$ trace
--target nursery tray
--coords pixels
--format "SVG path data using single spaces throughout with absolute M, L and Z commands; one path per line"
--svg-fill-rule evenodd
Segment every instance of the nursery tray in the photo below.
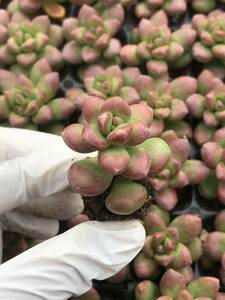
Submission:
M 218 212 L 224 208 L 219 201 L 217 202 L 204 199 L 198 192 L 196 187 L 192 186 L 189 186 L 178 191 L 178 205 L 170 212 L 171 218 L 184 214 L 197 214 L 203 219 L 203 226 L 208 232 L 213 231 L 214 227 L 214 220 Z M 129 277 L 125 282 L 118 284 L 113 284 L 105 282 L 95 281 L 94 285 L 104 300 L 134 300 L 134 290 L 136 285 L 139 281 L 131 268 L 129 275 Z M 133 7 L 125 8 L 125 22 L 121 31 L 116 35 L 124 45 L 130 42 L 131 32 L 134 27 L 136 27 L 139 21 L 134 14 Z M 62 75 L 61 88 L 63 92 L 73 87 L 84 87 L 78 76 L 78 70 L 76 66 L 70 65 L 65 68 L 61 73 Z M 197 76 L 203 68 L 203 66 L 194 61 L 190 66 L 179 70 L 172 70 L 170 73 L 171 78 L 175 78 L 182 75 Z M 200 262 L 197 262 L 192 265 L 195 277 L 206 276 L 214 276 L 219 277 L 219 263 L 213 270 L 207 271 L 202 268 Z M 170 27 L 174 30 L 178 29 L 183 24 L 190 22 L 193 14 L 193 11 L 189 8 L 184 15 L 176 19 L 170 19 Z M 190 139 L 191 149 L 191 159 L 200 159 L 200 147 Z M 67 11 L 69 16 L 74 16 L 78 8 L 71 5 L 71 9 Z M 187 120 L 189 124 L 191 124 L 193 128 L 197 125 L 195 120 L 188 116 Z M 67 122 L 67 124 L 74 123 L 76 115 L 72 115 Z M 144 75 L 147 72 L 144 65 L 139 67 Z M 221 285 L 220 291 L 225 293 L 225 286 Z M 225 5 L 217 5 L 217 8 L 225 9 Z
M 219 202 L 211 201 L 202 198 L 195 187 L 189 186 L 178 191 L 178 204 L 170 213 L 173 218 L 179 215 L 186 214 L 197 214 L 203 219 L 203 226 L 207 231 L 212 231 L 214 219 L 219 210 L 224 208 Z M 134 300 L 134 289 L 138 281 L 132 269 L 131 268 L 128 279 L 124 282 L 119 284 L 113 284 L 102 281 L 95 281 L 94 284 L 101 296 L 103 300 Z M 83 88 L 83 85 L 78 75 L 78 66 L 71 65 L 67 65 L 60 71 L 61 79 L 60 92 L 58 93 L 62 95 L 69 89 L 76 87 Z M 123 26 L 119 33 L 115 36 L 121 40 L 122 46 L 130 42 L 131 34 L 132 29 L 138 25 L 139 21 L 134 14 L 134 10 L 131 6 L 125 9 L 125 21 Z M 182 75 L 196 76 L 204 67 L 194 61 L 189 67 L 186 67 L 180 70 L 172 70 L 170 73 L 172 79 Z M 179 28 L 183 24 L 190 22 L 193 12 L 190 8 L 182 16 L 177 19 L 170 19 L 170 27 L 174 30 Z M 206 271 L 201 266 L 199 262 L 193 264 L 193 268 L 195 277 L 204 276 L 218 276 L 219 266 L 210 271 Z M 200 158 L 200 148 L 190 139 L 191 147 L 191 158 L 196 159 Z M 74 5 L 66 5 L 66 17 L 71 17 L 75 15 L 79 9 L 79 7 Z M 75 123 L 79 114 L 76 111 L 70 118 L 65 121 L 65 125 Z M 192 126 L 194 128 L 196 124 L 192 118 L 188 117 L 187 120 Z M 66 230 L 66 223 L 62 221 L 60 233 Z M 144 64 L 140 68 L 143 74 L 147 73 Z M 219 5 L 218 3 L 217 8 L 221 8 L 225 10 L 225 5 Z M 4 7 L 8 1 L 3 1 L 0 7 Z M 221 286 L 221 292 L 225 292 L 225 286 Z M 53 22 L 57 22 L 54 19 Z

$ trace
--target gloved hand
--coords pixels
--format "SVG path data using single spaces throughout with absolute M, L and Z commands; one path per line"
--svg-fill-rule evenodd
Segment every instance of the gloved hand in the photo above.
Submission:
M 25 236 L 40 239 L 47 239 L 57 234 L 58 230 L 58 220 L 69 219 L 83 210 L 83 203 L 80 195 L 72 193 L 69 188 L 69 183 L 67 177 L 67 172 L 73 160 L 77 160 L 87 156 L 73 151 L 65 145 L 61 137 L 29 130 L 6 128 L 0 127 L 0 227 L 0 260 L 2 253 L 2 230 L 11 231 L 20 233 Z M 90 155 L 96 155 L 95 152 Z
M 111 222 L 96 222 L 90 221 L 76 226 L 65 233 L 55 237 L 34 247 L 0 266 L 0 300 L 65 300 L 73 294 L 80 295 L 88 291 L 91 287 L 93 278 L 101 280 L 112 276 L 130 262 L 142 248 L 145 238 L 145 232 L 143 226 L 137 221 Z M 0 169 L 0 213 L 1 225 L 3 229 L 12 230 L 38 238 L 47 237 L 56 233 L 56 220 L 50 218 L 63 218 L 73 210 L 71 214 L 78 213 L 82 210 L 82 204 L 80 196 L 68 193 L 68 186 L 67 171 L 73 159 L 81 159 L 84 155 L 76 153 L 68 148 L 59 137 L 26 130 L 0 128 L 0 152 L 1 158 Z

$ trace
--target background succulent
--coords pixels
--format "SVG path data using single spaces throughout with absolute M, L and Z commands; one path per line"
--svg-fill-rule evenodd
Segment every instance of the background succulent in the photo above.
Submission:
M 194 160 L 188 159 L 190 155 L 190 148 L 189 141 L 185 138 L 178 138 L 174 131 L 170 130 L 163 133 L 161 137 L 166 141 L 170 148 L 171 152 L 171 157 L 168 163 L 162 171 L 158 173 L 150 172 L 147 178 L 150 186 L 153 190 L 154 197 L 154 201 L 161 207 L 167 210 L 172 210 L 177 205 L 178 199 L 176 189 L 180 189 L 190 184 L 198 184 L 202 182 L 206 179 L 209 174 L 210 170 L 199 160 Z
M 100 58 L 109 59 L 115 58 L 119 53 L 121 46 L 119 40 L 114 38 L 113 37 L 119 30 L 124 18 L 124 12 L 122 6 L 119 4 L 108 8 L 107 11 L 100 13 L 93 7 L 85 5 L 81 7 L 77 18 L 68 18 L 64 20 L 63 25 L 64 34 L 68 42 L 63 49 L 63 56 L 66 61 L 73 64 L 80 64 L 81 62 L 92 63 L 96 61 Z
M 23 67 L 28 68 L 39 59 L 44 57 L 47 58 L 54 69 L 59 69 L 63 64 L 62 56 L 59 48 L 63 40 L 63 32 L 61 27 L 57 25 L 51 24 L 50 20 L 47 15 L 43 15 L 30 19 L 22 13 L 15 13 L 11 18 L 6 10 L 0 10 L 0 26 L 2 34 L 0 36 L 0 65 L 7 65 L 15 67 L 15 65 L 19 65 Z
M 62 120 L 69 116 L 74 110 L 74 105 L 69 99 L 63 98 L 55 98 L 59 88 L 59 74 L 53 71 L 47 59 L 38 60 L 31 69 L 28 77 L 22 74 L 18 75 L 6 70 L 0 70 L 0 89 L 1 93 L 0 98 L 0 118 L 4 120 L 8 120 L 9 124 L 14 127 L 21 127 L 30 126 L 31 123 L 38 125 L 44 125 L 54 120 L 57 121 Z
M 147 299 L 154 300 L 159 299 L 157 300 L 188 299 L 192 300 L 195 299 L 209 299 L 213 300 L 219 297 L 219 280 L 214 277 L 201 277 L 194 279 L 187 283 L 183 275 L 172 269 L 168 269 L 162 277 L 160 281 L 159 290 L 154 283 L 148 280 L 143 281 L 137 284 L 135 291 L 135 299 L 140 300 Z
M 195 130 L 194 134 L 196 142 L 200 145 L 210 140 L 218 127 L 224 126 L 225 106 L 225 100 L 224 96 L 225 90 L 225 86 L 222 80 L 216 76 L 209 70 L 203 70 L 197 78 L 197 91 L 188 97 L 185 102 L 189 111 L 190 115 L 200 121 Z
M 143 1 L 138 1 L 138 2 L 135 8 L 135 13 L 137 17 L 142 18 L 147 18 L 153 15 L 157 10 L 162 9 L 168 16 L 177 17 L 178 17 L 184 13 L 187 7 L 187 1 L 185 0 L 171 0 L 173 1 L 167 0 L 145 0 Z
M 201 248 L 198 253 L 194 253 L 187 247 L 196 239 L 200 239 L 200 235 L 202 230 L 202 224 L 201 220 L 198 216 L 185 214 L 175 218 L 171 223 L 170 221 L 168 212 L 157 206 L 153 205 L 148 210 L 144 222 L 147 235 L 145 244 L 141 253 L 134 259 L 134 270 L 137 277 L 141 279 L 153 279 L 157 277 L 161 271 L 161 268 L 173 268 L 179 270 L 180 273 L 183 268 L 186 268 L 191 265 L 194 260 L 198 260 L 201 256 L 203 252 Z
M 191 0 L 191 4 L 193 9 L 198 12 L 201 13 L 208 13 L 214 9 L 215 9 L 217 2 L 218 2 L 220 1 L 213 0 Z M 223 3 L 225 2 L 224 0 L 219 0 Z
M 193 29 L 197 31 L 197 39 L 192 49 L 192 53 L 194 58 L 198 61 L 202 63 L 207 63 L 217 58 L 223 65 L 225 60 L 225 18 L 225 13 L 221 10 L 215 10 L 207 15 L 201 14 L 197 14 L 193 16 L 192 21 L 192 25 Z
M 26 14 L 33 14 L 37 12 L 42 8 L 49 16 L 53 18 L 60 19 L 64 17 L 66 12 L 65 7 L 62 5 L 67 2 L 75 4 L 75 0 L 14 0 L 9 3 L 7 10 L 12 14 L 19 10 L 25 13 Z
M 205 252 L 208 257 L 208 260 L 212 260 L 215 262 L 220 263 L 220 278 L 222 283 L 225 284 L 225 210 L 221 210 L 216 216 L 214 223 L 215 231 L 208 233 L 204 243 L 204 248 Z
M 168 25 L 168 19 L 163 11 L 159 11 L 150 18 L 152 19 L 147 19 L 143 18 L 140 22 L 137 28 L 133 29 L 132 43 L 124 46 L 121 50 L 120 54 L 122 62 L 128 65 L 138 65 L 145 61 L 148 73 L 155 77 L 166 76 L 170 64 L 173 67 L 182 67 L 188 64 L 191 60 L 191 55 L 190 53 L 191 47 L 195 40 L 196 34 L 194 30 L 188 25 L 184 25 L 176 31 L 172 32 Z

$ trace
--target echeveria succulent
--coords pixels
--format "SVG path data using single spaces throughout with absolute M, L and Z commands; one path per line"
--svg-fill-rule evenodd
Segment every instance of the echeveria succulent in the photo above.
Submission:
M 159 290 L 154 283 L 148 280 L 143 281 L 137 284 L 135 291 L 135 300 L 148 300 L 146 299 L 154 300 L 171 300 L 175 299 L 179 300 L 183 299 L 187 300 L 202 299 L 208 299 L 215 300 L 219 294 L 219 280 L 214 277 L 199 277 L 193 280 L 187 284 L 184 277 L 178 272 L 173 269 L 168 269 L 161 278 L 160 283 Z M 162 295 L 159 298 L 158 295 Z
M 199 160 L 194 160 L 188 159 L 190 154 L 190 146 L 187 138 L 179 138 L 173 130 L 164 131 L 164 132 L 161 136 L 167 143 L 169 145 L 171 152 L 171 156 L 170 160 L 163 170 L 160 173 L 156 174 L 150 172 L 148 176 L 148 181 L 153 190 L 155 202 L 161 207 L 167 210 L 172 210 L 176 206 L 178 199 L 176 189 L 184 188 L 186 186 L 190 184 L 198 184 L 204 181 L 208 176 L 210 171 L 208 167 Z
M 134 67 L 127 68 L 121 69 L 119 66 L 115 65 L 105 68 L 101 66 L 97 65 L 90 65 L 85 71 L 83 75 L 83 79 L 86 91 L 88 95 L 96 96 L 105 99 L 116 96 L 120 96 L 129 104 L 133 104 L 138 103 L 141 99 L 136 87 L 137 80 L 141 74 L 138 68 Z
M 199 190 L 201 194 L 205 197 L 210 199 L 214 199 L 218 197 L 221 202 L 225 205 L 225 146 L 225 141 L 224 143 L 225 132 L 224 128 L 223 128 L 216 131 L 211 141 L 204 144 L 201 149 L 201 155 L 204 162 L 211 170 L 210 174 L 203 183 L 199 186 Z
M 174 80 L 170 81 L 166 79 L 157 81 L 149 76 L 143 75 L 139 75 L 136 79 L 134 88 L 138 91 L 139 96 L 141 100 L 145 100 L 148 105 L 153 109 L 153 121 L 151 125 L 151 136 L 159 136 L 167 126 L 166 120 L 172 123 L 179 122 L 187 116 L 188 110 L 186 106 L 185 101 L 189 96 L 196 92 L 197 88 L 197 84 L 195 78 L 188 76 L 183 76 L 179 77 Z
M 147 18 L 152 16 L 157 10 L 162 9 L 168 16 L 177 17 L 178 17 L 184 13 L 187 7 L 187 1 L 185 0 L 171 0 L 173 1 L 167 0 L 141 0 L 143 1 L 139 1 L 135 8 L 135 12 L 137 17 L 142 18 Z
M 218 78 L 213 75 L 210 71 L 206 70 L 199 75 L 197 82 L 198 82 L 198 92 L 191 95 L 187 98 L 186 103 L 190 113 L 194 118 L 203 119 L 204 125 L 199 125 L 197 128 L 198 131 L 196 137 L 198 143 L 201 144 L 207 141 L 205 135 L 212 135 L 213 132 L 212 128 L 217 128 L 224 125 L 225 121 L 225 96 L 224 98 L 225 90 L 225 86 L 223 82 Z
M 207 15 L 201 14 L 197 14 L 193 16 L 192 21 L 192 26 L 196 31 L 198 35 L 196 43 L 193 45 L 192 52 L 194 58 L 198 61 L 202 63 L 208 63 L 214 59 L 218 59 L 223 64 L 225 60 L 225 13 L 221 10 L 216 10 Z
M 196 11 L 200 13 L 208 13 L 213 10 L 216 6 L 216 0 L 191 0 L 191 4 L 193 9 Z
M 221 210 L 217 215 L 214 222 L 215 228 L 216 231 L 214 231 L 208 234 L 205 240 L 204 245 L 204 249 L 207 256 L 214 261 L 217 262 L 219 261 L 221 265 L 220 274 L 220 278 L 223 284 L 225 284 L 225 232 L 225 210 Z
M 120 55 L 123 62 L 128 65 L 138 65 L 146 61 L 146 66 L 149 73 L 154 76 L 158 77 L 166 75 L 169 67 L 182 67 L 186 65 L 190 62 L 191 58 L 190 52 L 192 44 L 194 43 L 196 35 L 195 31 L 188 25 L 184 25 L 178 30 L 172 33 L 168 25 L 168 21 L 167 17 L 163 11 L 160 11 L 150 19 L 143 18 L 136 29 L 134 29 L 132 39 L 132 44 L 125 45 L 121 50 Z
M 46 58 L 55 70 L 62 66 L 63 62 L 62 56 L 59 48 L 63 40 L 63 31 L 61 27 L 51 23 L 49 18 L 47 15 L 43 15 L 30 19 L 22 13 L 15 13 L 11 18 L 6 10 L 0 10 L 0 26 L 2 34 L 0 36 L 0 64 L 14 66 L 17 64 L 23 67 L 29 67 L 41 58 Z
M 195 239 L 199 239 L 202 229 L 202 221 L 197 215 L 182 215 L 175 218 L 170 224 L 168 213 L 164 210 L 156 206 L 152 207 L 150 207 L 144 220 L 144 223 L 147 234 L 146 241 L 142 251 L 136 258 L 134 262 L 134 267 L 135 273 L 140 279 L 154 278 L 158 273 L 161 267 L 171 267 L 180 271 L 185 268 L 191 265 L 194 260 L 198 260 L 203 252 L 199 252 L 199 256 L 195 255 L 194 259 L 192 257 L 192 253 L 189 249 L 189 243 Z
M 109 59 L 113 59 L 119 54 L 121 46 L 119 40 L 113 37 L 118 31 L 124 18 L 124 12 L 121 5 L 117 3 L 117 5 L 110 7 L 107 11 L 100 13 L 93 7 L 85 5 L 80 8 L 77 18 L 73 17 L 65 19 L 63 23 L 63 28 L 66 40 L 68 41 L 63 49 L 63 56 L 66 61 L 73 64 L 80 64 L 81 62 L 92 63 L 96 61 L 100 58 Z
M 65 7 L 61 4 L 64 3 L 68 2 L 73 3 L 75 3 L 75 0 L 14 0 L 9 3 L 8 8 L 7 8 L 10 13 L 13 13 L 19 10 L 20 10 L 26 14 L 33 14 L 37 12 L 42 8 L 50 17 L 60 19 L 64 17 L 66 12 Z
M 0 118 L 8 120 L 11 126 L 16 127 L 23 127 L 33 123 L 39 125 L 44 125 L 51 121 L 63 120 L 71 114 L 74 110 L 74 104 L 68 98 L 55 98 L 59 88 L 59 74 L 53 71 L 47 59 L 38 60 L 31 69 L 28 77 L 22 74 L 18 75 L 6 70 L 0 70 L 0 93 L 1 91 L 0 100 Z

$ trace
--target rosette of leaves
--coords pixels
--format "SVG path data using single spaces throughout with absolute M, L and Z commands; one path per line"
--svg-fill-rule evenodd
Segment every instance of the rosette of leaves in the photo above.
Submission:
M 192 263 L 200 258 L 202 254 L 202 249 L 193 252 L 190 246 L 195 240 L 200 240 L 200 237 L 202 229 L 202 220 L 196 215 L 185 214 L 177 217 L 170 223 L 169 216 L 167 211 L 153 204 L 148 210 L 144 222 L 145 229 L 147 234 L 145 244 L 141 252 L 134 260 L 134 270 L 137 277 L 141 279 L 155 279 L 160 273 L 162 268 L 172 268 L 177 270 L 182 273 L 182 270 L 190 267 Z
M 28 68 L 39 59 L 45 57 L 55 69 L 59 69 L 63 63 L 62 55 L 58 48 L 59 48 L 63 40 L 63 31 L 61 27 L 51 23 L 49 18 L 47 15 L 43 15 L 30 19 L 22 13 L 15 13 L 11 18 L 6 10 L 0 10 L 0 28 L 2 33 L 0 36 L 0 64 L 12 66 L 19 65 L 23 67 Z
M 121 45 L 119 40 L 113 37 L 119 30 L 124 18 L 124 14 L 123 7 L 119 4 L 111 7 L 101 13 L 100 13 L 93 7 L 85 5 L 80 8 L 77 18 L 73 17 L 65 19 L 63 23 L 63 28 L 66 40 L 68 41 L 63 49 L 63 57 L 68 63 L 75 64 L 79 64 L 83 62 L 88 63 L 94 63 L 100 58 L 108 60 L 116 58 L 120 51 Z
M 124 215 L 128 215 L 134 212 L 143 206 L 148 196 L 147 191 L 143 183 L 138 181 L 145 179 L 151 168 L 153 169 L 157 167 L 160 171 L 168 163 L 170 156 L 170 149 L 166 142 L 159 138 L 154 138 L 148 139 L 148 131 L 152 118 L 152 110 L 145 103 L 141 103 L 129 105 L 120 97 L 113 97 L 106 100 L 92 96 L 88 96 L 89 98 L 82 104 L 82 113 L 85 121 L 84 124 L 73 124 L 67 127 L 63 133 L 63 138 L 67 145 L 77 152 L 86 153 L 98 150 L 98 157 L 86 159 L 77 162 L 72 165 L 69 171 L 69 178 L 72 189 L 79 192 L 82 196 L 91 197 L 100 195 L 107 191 L 105 203 L 107 209 L 115 214 Z
M 36 13 L 41 9 L 43 9 L 49 16 L 53 18 L 60 19 L 64 17 L 66 12 L 65 7 L 62 5 L 67 2 L 71 3 L 75 3 L 75 1 L 73 0 L 14 0 L 9 3 L 7 10 L 12 14 L 19 10 L 26 14 L 32 14 Z
M 156 203 L 161 207 L 165 209 L 170 210 L 174 208 L 177 203 L 177 199 L 176 188 L 182 188 L 189 184 L 189 180 L 187 175 L 183 172 L 182 167 L 188 158 L 190 154 L 190 146 L 188 140 L 185 138 L 178 138 L 174 131 L 170 130 L 163 133 L 161 137 L 166 140 L 171 150 L 171 156 L 170 160 L 165 168 L 159 173 L 153 174 L 155 173 L 149 174 L 148 178 L 150 185 L 154 191 L 154 198 Z
M 197 14 L 193 16 L 192 21 L 192 27 L 196 30 L 197 34 L 197 40 L 193 46 L 192 50 L 192 54 L 194 58 L 198 61 L 202 63 L 208 63 L 215 59 L 220 61 L 223 65 L 225 61 L 225 13 L 221 10 L 215 10 L 207 15 L 201 14 Z
M 138 92 L 135 86 L 137 79 L 141 74 L 138 68 L 134 67 L 127 68 L 121 69 L 119 66 L 115 65 L 105 68 L 101 66 L 97 65 L 93 65 L 88 67 L 84 73 L 83 79 L 85 88 L 88 95 L 95 96 L 99 97 L 106 100 L 106 99 L 111 97 L 118 96 L 122 97 L 129 105 L 137 103 L 141 100 Z
M 204 243 L 204 248 L 205 252 L 208 257 L 208 260 L 212 260 L 216 263 L 220 262 L 220 277 L 222 284 L 225 284 L 225 210 L 221 210 L 216 216 L 214 223 L 215 231 L 208 233 Z
M 163 11 L 160 11 L 149 19 L 143 18 L 140 22 L 137 28 L 134 29 L 132 35 L 131 44 L 125 45 L 121 50 L 120 55 L 122 62 L 128 65 L 139 65 L 144 62 L 146 62 L 146 67 L 148 71 L 152 76 L 157 77 L 166 76 L 169 67 L 183 67 L 191 61 L 191 49 L 196 37 L 196 32 L 188 25 L 183 25 L 179 30 L 172 32 L 171 31 L 168 25 L 168 19 Z
M 167 126 L 166 121 L 168 121 L 172 124 L 179 122 L 187 116 L 188 112 L 185 101 L 189 96 L 196 92 L 197 86 L 196 79 L 192 77 L 188 76 L 183 76 L 179 77 L 172 81 L 170 81 L 167 79 L 159 80 L 155 80 L 149 76 L 144 75 L 140 75 L 136 78 L 134 87 L 138 91 L 141 100 L 145 100 L 146 102 L 153 110 L 154 119 L 151 125 L 151 136 L 159 136 L 164 131 Z
M 38 125 L 44 125 L 52 121 L 60 121 L 71 115 L 74 110 L 74 105 L 71 100 L 64 98 L 56 98 L 60 83 L 59 78 L 59 74 L 53 71 L 47 59 L 43 58 L 35 63 L 31 69 L 28 77 L 22 74 L 18 75 L 6 70 L 0 70 L 0 89 L 1 93 L 0 98 L 0 119 L 7 120 L 12 127 L 29 127 L 33 124 Z
M 201 72 L 197 79 L 197 86 L 198 84 L 197 92 L 191 95 L 187 98 L 186 102 L 190 115 L 195 118 L 203 121 L 196 127 L 195 132 L 195 138 L 198 144 L 202 144 L 209 141 L 216 129 L 221 126 L 224 126 L 225 122 L 225 86 L 222 80 L 217 77 L 211 72 L 209 70 L 205 70 Z
M 147 300 L 145 299 L 153 300 L 183 300 L 206 299 L 210 300 L 218 299 L 222 299 L 223 293 L 219 293 L 220 284 L 219 283 L 219 279 L 214 277 L 200 277 L 193 279 L 187 283 L 184 277 L 178 272 L 173 269 L 169 269 L 162 276 L 160 281 L 159 288 L 156 285 L 156 284 L 149 280 L 145 280 L 138 283 L 135 289 L 135 300 Z
M 209 176 L 205 180 L 205 181 L 200 184 L 199 188 L 199 192 L 207 199 L 214 199 L 218 198 L 222 204 L 225 204 L 225 128 L 220 128 L 222 129 L 217 130 L 213 136 L 212 141 L 204 143 L 201 149 L 201 156 L 204 163 L 210 168 L 210 172 Z
M 177 18 L 178 17 L 184 13 L 187 8 L 187 1 L 185 0 L 145 0 L 143 1 L 138 1 L 138 2 L 135 8 L 135 13 L 138 18 L 147 18 L 152 16 L 157 10 L 162 9 L 168 16 Z

